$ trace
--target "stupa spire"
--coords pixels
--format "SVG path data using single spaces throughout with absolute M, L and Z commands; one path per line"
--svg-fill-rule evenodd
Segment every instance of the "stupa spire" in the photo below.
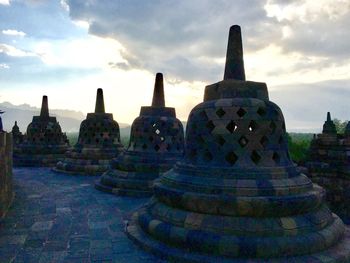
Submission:
M 245 81 L 245 74 L 243 56 L 243 49 L 241 32 L 241 28 L 237 25 L 233 25 L 230 29 L 227 49 L 226 60 L 225 71 L 224 76 L 224 80 L 232 79 L 241 80 Z
M 165 107 L 164 89 L 163 80 L 163 74 L 161 73 L 157 73 L 156 75 L 154 89 L 152 104 L 153 107 Z
M 100 88 L 99 87 L 97 91 L 96 102 L 95 109 L 95 113 L 105 113 L 104 100 L 103 94 L 103 90 Z
M 42 103 L 41 108 L 40 117 L 44 118 L 48 118 L 49 116 L 48 100 L 48 98 L 45 94 L 42 99 Z
M 330 112 L 327 112 L 327 121 L 331 121 L 331 116 Z

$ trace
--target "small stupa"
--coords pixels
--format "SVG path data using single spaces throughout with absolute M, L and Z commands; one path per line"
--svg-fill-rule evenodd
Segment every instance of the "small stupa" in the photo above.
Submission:
M 186 131 L 185 158 L 175 164 L 173 169 L 163 174 L 154 184 L 154 196 L 147 204 L 135 212 L 126 227 L 128 236 L 145 250 L 150 251 L 170 261 L 183 262 L 350 262 L 350 235 L 340 218 L 330 212 L 324 202 L 325 191 L 320 187 L 312 183 L 308 177 L 299 172 L 289 155 L 286 129 L 283 114 L 279 107 L 269 100 L 267 87 L 265 83 L 246 81 L 244 70 L 241 31 L 239 26 L 232 26 L 230 30 L 224 80 L 206 87 L 203 102 L 196 106 L 189 115 Z
M 119 195 L 126 195 L 138 197 L 151 195 L 153 182 L 163 172 L 168 170 L 183 156 L 184 144 L 183 124 L 176 118 L 175 109 L 170 107 L 165 107 L 163 76 L 161 73 L 157 73 L 155 83 L 152 104 L 152 106 L 141 107 L 140 116 L 135 119 L 132 125 L 129 145 L 127 150 L 113 160 L 113 168 L 102 175 L 100 179 L 95 185 L 97 189 Z
M 69 147 L 69 142 L 64 132 L 63 134 L 60 125 L 57 121 L 56 118 L 49 115 L 48 100 L 48 96 L 43 96 L 42 101 L 41 111 L 39 116 L 34 116 L 31 123 L 28 125 L 27 130 L 22 143 L 17 144 L 14 150 L 13 161 L 15 166 L 53 166 L 62 158 Z
M 57 171 L 75 174 L 94 175 L 100 175 L 111 167 L 111 160 L 119 154 L 124 149 L 120 141 L 120 134 L 119 125 L 113 118 L 113 114 L 109 113 L 105 113 L 103 90 L 99 88 L 97 92 L 95 108 L 95 113 L 87 113 L 87 117 L 81 124 L 79 134 L 78 141 L 72 150 L 67 151 L 64 160 L 58 162 L 54 170 Z
M 350 223 L 350 121 L 347 125 L 343 134 L 337 133 L 336 127 L 334 123 L 331 119 L 330 113 L 328 111 L 326 123 L 324 123 L 322 133 L 314 136 L 310 146 L 308 160 L 306 164 L 310 178 L 316 183 L 327 189 L 327 201 L 329 202 L 331 210 L 337 213 L 346 223 Z
M 13 147 L 15 148 L 20 144 L 23 142 L 24 137 L 22 133 L 21 133 L 19 128 L 17 124 L 17 121 L 15 121 L 15 123 L 13 127 L 12 126 L 12 131 L 11 131 L 13 139 Z

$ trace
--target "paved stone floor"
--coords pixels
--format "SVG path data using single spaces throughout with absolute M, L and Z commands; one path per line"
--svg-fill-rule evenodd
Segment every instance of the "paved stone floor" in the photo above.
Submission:
M 6 217 L 0 224 L 0 262 L 84 262 L 162 262 L 156 258 L 139 249 L 128 239 L 124 233 L 125 218 L 135 209 L 144 203 L 148 199 L 135 199 L 124 197 L 118 197 L 95 190 L 93 185 L 97 177 L 75 176 L 56 173 L 47 168 L 23 168 L 14 170 L 14 187 L 16 195 L 13 205 Z

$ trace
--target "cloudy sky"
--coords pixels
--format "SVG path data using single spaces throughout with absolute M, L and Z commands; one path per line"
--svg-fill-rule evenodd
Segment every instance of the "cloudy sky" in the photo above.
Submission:
M 270 91 L 270 98 L 282 108 L 289 130 L 319 130 L 329 110 L 335 118 L 350 120 L 350 0 L 156 0 L 141 1 L 135 0 L 0 0 L 0 102 L 8 101 L 14 104 L 26 103 L 40 107 L 42 94 L 48 95 L 50 108 L 80 110 L 85 113 L 93 111 L 96 88 L 104 88 L 106 108 L 119 122 L 130 123 L 138 115 L 140 105 L 150 105 L 155 72 L 163 72 L 165 78 L 166 104 L 176 108 L 178 117 L 185 121 L 191 108 L 202 101 L 205 85 L 222 80 L 229 27 L 234 24 L 240 24 L 242 28 L 247 80 L 266 82 Z

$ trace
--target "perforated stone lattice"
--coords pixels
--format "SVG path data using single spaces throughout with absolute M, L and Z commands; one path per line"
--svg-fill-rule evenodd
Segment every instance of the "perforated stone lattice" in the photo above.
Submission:
M 102 116 L 95 117 L 91 116 L 91 118 L 87 119 L 82 122 L 80 127 L 78 143 L 84 145 L 110 145 L 116 143 L 120 143 L 120 137 L 119 126 L 117 122 L 110 118 L 105 118 Z
M 189 117 L 189 124 L 187 127 L 187 141 L 185 154 L 189 161 L 199 164 L 206 165 L 235 166 L 237 167 L 249 165 L 262 166 L 280 166 L 291 162 L 287 147 L 287 142 L 285 126 L 283 117 L 278 107 L 274 104 L 270 102 L 265 102 L 254 99 L 226 99 L 220 102 L 227 105 L 220 106 L 215 104 L 215 102 L 207 102 L 193 109 Z
M 158 153 L 163 153 L 167 152 L 171 153 L 182 152 L 183 150 L 183 129 L 182 125 L 179 121 L 174 118 L 164 117 L 159 118 L 150 116 L 143 116 L 138 118 L 133 122 L 130 140 L 128 148 L 129 151 L 138 151 Z

